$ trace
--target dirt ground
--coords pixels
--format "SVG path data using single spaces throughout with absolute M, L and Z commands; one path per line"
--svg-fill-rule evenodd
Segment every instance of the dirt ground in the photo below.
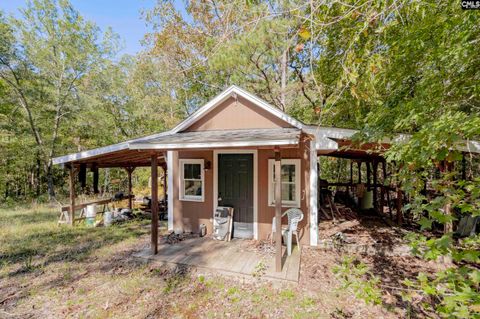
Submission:
M 336 251 L 307 248 L 303 249 L 300 279 L 299 285 L 275 284 L 255 277 L 249 280 L 218 276 L 214 274 L 200 275 L 193 269 L 177 268 L 163 268 L 132 256 L 149 245 L 149 230 L 148 221 L 127 223 L 106 229 L 90 229 L 83 227 L 72 229 L 55 226 L 55 212 L 34 210 L 10 212 L 0 210 L 0 318 L 396 318 L 406 316 L 404 306 L 394 295 L 393 300 L 385 299 L 385 305 L 368 305 L 356 298 L 350 291 L 342 289 L 331 269 L 342 260 L 342 254 Z M 412 269 L 405 273 L 400 272 L 412 260 L 402 259 L 389 261 L 388 267 L 371 257 L 367 256 L 363 259 L 382 274 L 382 282 L 397 286 L 403 277 L 413 275 L 418 269 Z M 266 244 L 258 248 L 266 253 L 272 253 Z

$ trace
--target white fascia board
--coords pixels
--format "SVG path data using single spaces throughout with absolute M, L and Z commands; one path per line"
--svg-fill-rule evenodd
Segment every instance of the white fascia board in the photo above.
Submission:
M 244 98 L 268 112 L 282 120 L 299 129 L 303 129 L 303 124 L 276 108 L 272 106 L 265 101 L 257 97 L 234 85 L 232 85 L 207 103 L 174 128 L 171 133 L 177 133 L 189 127 L 211 111 L 217 106 L 234 94 L 236 94 Z
M 156 144 L 152 143 L 136 143 L 130 145 L 130 149 L 143 150 L 148 150 L 150 149 L 155 150 L 160 149 L 165 150 L 182 149 L 211 148 L 234 147 L 266 146 L 287 145 L 298 145 L 299 142 L 298 139 L 289 139 L 285 140 L 249 141 L 227 142 L 196 143 L 174 143 L 166 144 L 160 143 Z
M 316 149 L 324 151 L 327 150 L 332 151 L 339 150 L 338 143 L 331 139 L 350 139 L 355 134 L 359 132 L 359 130 L 338 128 L 318 127 L 309 127 L 304 130 L 309 134 L 316 136 Z M 480 142 L 473 140 L 464 140 L 457 143 L 454 149 L 461 152 L 480 153 Z M 408 134 L 397 134 L 392 138 L 388 138 L 382 139 L 381 143 L 391 144 L 396 143 L 407 143 L 411 139 L 412 135 Z
M 471 140 L 465 140 L 463 141 L 456 144 L 458 145 L 454 148 L 457 150 L 462 152 L 471 153 L 480 153 L 480 143 L 479 141 Z
M 126 142 L 121 143 L 95 149 L 84 151 L 63 156 L 59 157 L 53 158 L 52 162 L 54 165 L 59 164 L 66 163 L 87 158 L 100 155 L 128 149 L 128 143 Z
M 323 137 L 318 137 L 315 139 L 316 141 L 315 145 L 316 149 L 317 150 L 330 150 L 334 151 L 335 150 L 339 150 L 339 147 L 337 142 L 329 138 Z
M 52 161 L 53 165 L 61 164 L 84 159 L 100 155 L 117 152 L 118 151 L 129 149 L 129 144 L 135 142 L 139 142 L 145 139 L 155 138 L 171 134 L 170 130 L 148 136 L 142 137 L 111 145 L 107 146 L 75 153 L 70 154 L 63 156 L 53 158 Z

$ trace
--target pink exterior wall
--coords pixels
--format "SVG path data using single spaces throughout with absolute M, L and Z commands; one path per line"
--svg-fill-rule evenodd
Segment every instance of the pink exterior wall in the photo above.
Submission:
M 213 151 L 178 151 L 174 157 L 173 180 L 174 184 L 173 193 L 174 229 L 182 229 L 188 232 L 192 231 L 197 232 L 200 224 L 204 223 L 207 227 L 207 232 L 211 235 L 213 228 L 211 220 L 213 213 Z M 204 202 L 197 202 L 183 201 L 179 199 L 179 159 L 186 159 L 184 158 L 199 159 L 203 159 L 211 162 L 212 166 L 210 170 L 205 171 L 205 198 Z M 275 208 L 268 205 L 268 160 L 274 158 L 274 153 L 273 149 L 258 149 L 258 221 L 258 239 L 266 239 L 270 233 L 272 220 L 275 214 Z M 308 140 L 306 143 L 303 139 L 298 148 L 286 149 L 281 150 L 282 159 L 301 159 L 301 190 L 300 194 L 301 198 L 301 208 L 305 215 L 303 220 L 300 224 L 299 232 L 302 244 L 308 245 L 310 240 L 309 235 L 309 168 Z M 283 222 L 287 222 L 286 217 Z M 289 208 L 283 208 L 284 211 Z
M 214 188 L 213 173 L 214 167 L 213 150 L 206 150 L 202 151 L 182 151 L 174 152 L 173 165 L 173 222 L 174 229 L 181 229 L 188 232 L 198 232 L 200 224 L 205 224 L 210 235 L 213 230 L 212 220 L 214 205 L 213 192 Z M 239 129 L 268 128 L 291 127 L 291 125 L 243 98 L 239 97 L 237 101 L 232 97 L 230 97 L 184 131 L 226 130 Z M 205 179 L 204 194 L 204 202 L 183 201 L 179 199 L 179 159 L 188 159 L 204 159 L 205 163 L 210 160 L 212 168 L 204 172 Z M 274 207 L 268 206 L 268 160 L 274 158 L 273 148 L 269 149 L 259 148 L 257 153 L 258 169 L 257 186 L 258 192 L 257 215 L 258 239 L 266 239 L 271 231 L 272 219 L 275 213 Z M 301 208 L 305 215 L 300 227 L 299 233 L 303 244 L 309 244 L 309 170 L 310 172 L 308 142 L 303 135 L 298 148 L 281 149 L 282 158 L 301 159 L 301 193 Z M 283 222 L 287 222 L 286 217 Z
M 211 234 L 213 225 L 210 221 L 213 215 L 213 168 L 204 172 L 204 202 L 184 201 L 179 199 L 179 184 L 180 178 L 179 159 L 204 159 L 205 163 L 209 161 L 213 163 L 213 151 L 180 151 L 178 152 L 174 152 L 173 183 L 173 202 L 174 230 L 181 229 L 187 232 L 198 232 L 200 224 L 205 224 L 207 227 L 207 232 Z
M 232 96 L 212 110 L 184 131 L 204 131 L 206 130 L 239 129 L 268 128 L 291 127 L 291 125 L 243 98 L 239 96 L 237 102 Z
M 268 179 L 268 159 L 274 159 L 274 150 L 262 149 L 258 151 L 258 168 L 259 174 L 258 181 L 259 185 L 258 190 L 258 206 L 259 212 L 258 217 L 259 239 L 266 239 L 268 235 L 271 231 L 272 219 L 275 215 L 275 207 L 269 206 L 268 203 Z M 310 168 L 309 164 L 308 144 L 302 141 L 297 149 L 282 149 L 281 152 L 282 159 L 301 159 L 301 166 L 300 170 L 301 174 L 301 190 L 300 194 L 301 198 L 301 209 L 305 215 L 303 220 L 299 226 L 299 234 L 302 244 L 309 245 L 310 238 L 309 227 L 309 198 L 310 194 L 309 189 L 309 172 Z M 283 225 L 287 223 L 287 220 L 285 216 L 282 220 Z M 288 207 L 284 207 L 282 212 L 288 209 Z

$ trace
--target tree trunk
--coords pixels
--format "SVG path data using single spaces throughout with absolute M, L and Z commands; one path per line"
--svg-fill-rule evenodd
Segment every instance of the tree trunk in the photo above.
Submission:
M 288 71 L 287 68 L 288 67 L 287 62 L 288 58 L 287 56 L 288 52 L 288 48 L 287 48 L 282 52 L 281 61 L 281 85 L 280 100 L 283 112 L 284 110 L 285 112 L 286 104 L 286 91 Z
M 105 196 L 106 192 L 107 194 L 109 190 L 110 176 L 110 170 L 109 168 L 105 168 L 104 182 L 102 192 L 102 197 Z
M 52 166 L 51 161 L 47 166 L 46 179 L 47 177 L 47 191 L 49 198 L 49 199 L 51 202 L 54 198 L 55 200 L 55 193 L 53 177 Z
M 35 193 L 37 197 L 39 197 L 41 192 L 41 164 L 40 155 L 38 151 L 36 153 L 36 157 L 35 176 Z

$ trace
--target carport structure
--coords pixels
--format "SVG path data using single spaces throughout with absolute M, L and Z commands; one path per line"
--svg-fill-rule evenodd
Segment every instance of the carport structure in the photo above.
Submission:
M 86 171 L 90 169 L 94 175 L 93 182 L 98 184 L 98 169 L 103 168 L 124 168 L 128 174 L 128 188 L 129 206 L 132 207 L 131 201 L 132 193 L 132 173 L 136 167 L 151 167 L 151 207 L 152 211 L 151 232 L 151 252 L 156 255 L 158 251 L 158 166 L 164 170 L 164 185 L 173 186 L 173 173 L 172 169 L 174 157 L 174 153 L 185 151 L 194 152 L 227 152 L 233 148 L 237 149 L 244 146 L 251 150 L 271 150 L 275 155 L 275 162 L 277 166 L 276 173 L 280 174 L 281 151 L 298 147 L 301 135 L 301 131 L 297 129 L 272 129 L 233 130 L 194 132 L 175 132 L 171 131 L 100 148 L 59 157 L 54 159 L 54 164 L 61 164 L 69 170 L 70 202 L 68 212 L 68 222 L 71 226 L 75 220 L 75 210 L 84 205 L 75 205 L 75 179 L 78 172 L 80 182 L 84 187 Z M 280 177 L 277 178 L 275 194 L 276 208 L 280 214 L 281 204 L 280 197 Z M 172 221 L 173 207 L 169 204 L 169 223 Z M 281 239 L 277 237 L 277 243 L 281 244 Z M 95 184 L 94 189 L 98 188 Z

